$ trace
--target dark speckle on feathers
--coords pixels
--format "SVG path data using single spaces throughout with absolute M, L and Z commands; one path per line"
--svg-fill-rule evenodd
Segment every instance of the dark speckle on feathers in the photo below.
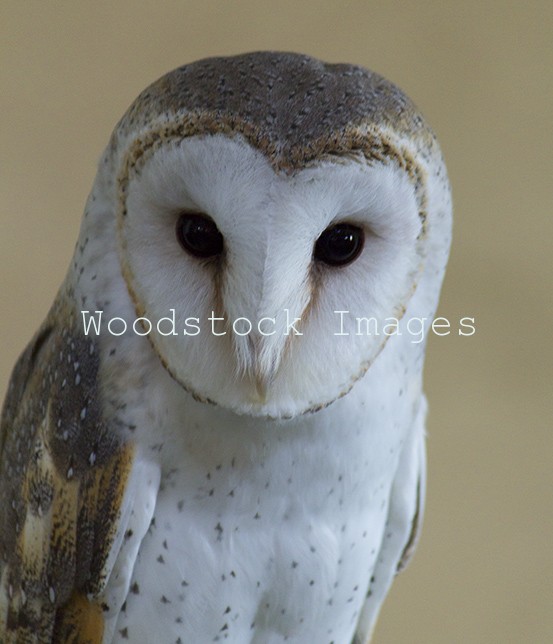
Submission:
M 216 117 L 233 117 L 261 130 L 274 147 L 291 149 L 317 139 L 329 132 L 341 133 L 351 124 L 368 122 L 402 131 L 428 133 L 428 129 L 412 103 L 396 86 L 377 74 L 361 67 L 348 64 L 329 64 L 304 55 L 281 52 L 257 52 L 226 58 L 208 58 L 181 67 L 165 75 L 145 90 L 132 105 L 120 124 L 120 133 L 130 129 L 135 131 L 161 114 L 174 114 L 183 110 L 191 112 L 210 112 Z

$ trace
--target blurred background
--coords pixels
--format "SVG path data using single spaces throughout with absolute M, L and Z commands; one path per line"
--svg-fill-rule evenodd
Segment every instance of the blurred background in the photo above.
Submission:
M 430 337 L 425 379 L 430 408 L 428 423 L 429 482 L 425 525 L 417 553 L 409 569 L 398 578 L 381 614 L 375 644 L 553 643 L 553 341 L 552 253 L 553 223 L 553 2 L 429 1 L 421 2 L 214 0 L 56 2 L 3 0 L 0 4 L 1 105 L 0 292 L 0 391 L 3 398 L 12 364 L 45 315 L 69 264 L 84 204 L 95 175 L 95 166 L 115 123 L 144 86 L 176 66 L 202 57 L 265 49 L 301 51 L 331 62 L 351 62 L 370 67 L 397 83 L 417 103 L 437 133 L 448 164 L 455 205 L 454 245 L 438 314 L 453 320 L 475 316 L 477 331 L 473 337 Z

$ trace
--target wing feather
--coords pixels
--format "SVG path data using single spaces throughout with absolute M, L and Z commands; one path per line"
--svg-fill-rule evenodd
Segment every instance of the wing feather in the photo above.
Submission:
M 79 333 L 69 307 L 60 305 L 67 298 L 58 300 L 45 324 L 19 359 L 12 376 L 0 424 L 0 640 L 7 644 L 65 642 L 100 644 L 104 635 L 104 613 L 108 611 L 102 600 L 119 548 L 133 502 L 127 490 L 135 460 L 134 445 L 124 441 L 104 417 L 98 383 L 99 349 L 95 341 Z
M 426 401 L 423 396 L 413 426 L 403 448 L 392 488 L 385 531 L 367 597 L 361 613 L 353 644 L 369 644 L 381 606 L 396 574 L 405 567 L 415 548 L 422 521 L 424 509 L 426 471 L 425 434 Z

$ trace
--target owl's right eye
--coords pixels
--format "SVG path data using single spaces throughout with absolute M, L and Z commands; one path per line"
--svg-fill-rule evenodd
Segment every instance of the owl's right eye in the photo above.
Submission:
M 181 246 L 189 253 L 194 256 L 201 258 L 208 258 L 221 254 L 223 250 L 224 244 L 223 237 L 213 220 L 206 215 L 198 213 L 182 213 L 177 221 L 176 230 L 176 236 Z

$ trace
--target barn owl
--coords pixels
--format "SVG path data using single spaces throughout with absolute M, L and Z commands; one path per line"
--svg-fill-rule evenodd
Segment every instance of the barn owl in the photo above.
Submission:
M 425 484 L 425 401 L 421 384 L 425 342 L 414 339 L 407 322 L 416 318 L 428 329 L 436 307 L 449 249 L 451 211 L 448 178 L 436 138 L 410 100 L 387 80 L 359 66 L 326 63 L 298 54 L 260 52 L 198 61 L 173 70 L 142 92 L 119 122 L 100 161 L 71 265 L 47 318 L 16 364 L 4 404 L 0 436 L 0 632 L 2 642 L 154 643 L 367 644 L 391 581 L 411 555 L 422 519 Z

